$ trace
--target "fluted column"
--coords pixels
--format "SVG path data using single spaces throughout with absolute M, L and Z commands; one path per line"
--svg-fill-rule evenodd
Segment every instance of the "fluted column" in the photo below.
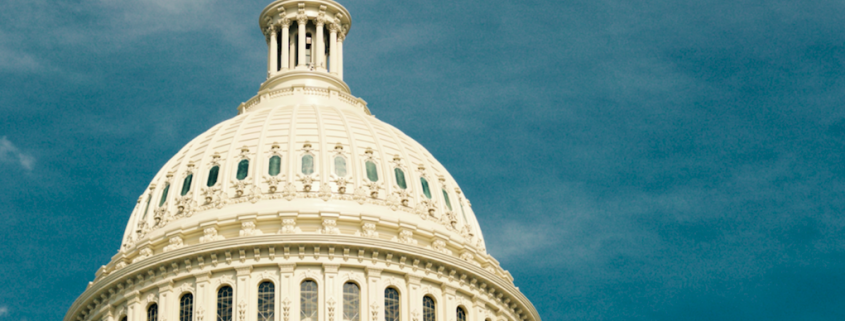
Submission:
M 290 68 L 289 61 L 289 52 L 290 48 L 289 41 L 290 43 L 289 36 L 289 27 L 291 22 L 290 19 L 285 18 L 281 20 L 282 34 L 282 38 L 281 42 L 279 46 L 282 52 L 281 57 L 282 70 L 286 70 Z
M 269 39 L 269 43 L 268 45 L 269 49 L 268 58 L 268 78 L 275 74 L 278 70 L 277 64 L 278 58 L 277 35 L 275 26 L 271 25 L 268 28 Z
M 304 4 L 301 3 L 299 9 L 299 13 L 297 16 L 298 30 L 298 34 L 297 53 L 298 61 L 297 68 L 306 66 L 307 62 L 305 61 L 306 57 L 305 53 L 306 47 L 306 27 L 308 20 L 304 10 Z
M 336 59 L 337 63 L 337 74 L 338 76 L 342 81 L 343 77 L 343 42 L 346 36 L 342 33 L 340 33 L 337 42 L 337 55 L 338 55 Z
M 325 45 L 323 28 L 324 26 L 324 22 L 321 18 L 316 21 L 316 46 L 314 46 L 316 52 L 317 66 L 316 70 L 325 70 Z
M 332 23 L 328 25 L 330 32 L 329 50 L 330 50 L 329 56 L 330 60 L 330 72 L 337 75 L 337 34 L 338 28 L 337 24 Z

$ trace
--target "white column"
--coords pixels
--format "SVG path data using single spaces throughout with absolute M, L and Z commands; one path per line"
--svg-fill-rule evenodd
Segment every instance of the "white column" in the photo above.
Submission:
M 335 58 L 337 62 L 337 74 L 338 76 L 342 81 L 343 77 L 343 42 L 345 39 L 345 35 L 341 34 L 337 42 L 337 55 L 339 55 Z
M 329 56 L 330 60 L 330 65 L 329 63 L 331 73 L 337 74 L 337 29 L 338 29 L 336 24 L 329 24 L 330 36 L 330 40 L 329 44 L 330 46 L 329 50 L 330 50 Z
M 338 285 L 338 271 L 341 264 L 336 264 L 324 263 L 323 266 L 324 269 L 325 299 L 326 304 L 324 305 L 326 308 L 324 312 L 326 316 L 325 320 L 330 321 L 335 321 L 341 318 L 337 317 L 342 314 L 343 305 L 342 304 L 343 297 L 342 296 L 342 289 Z
M 235 314 L 233 319 L 236 321 L 246 321 L 250 319 L 249 315 L 254 315 L 251 311 L 250 299 L 249 294 L 254 291 L 250 285 L 250 275 L 252 270 L 251 266 L 246 267 L 236 268 L 237 274 L 237 282 L 234 299 L 234 312 Z M 243 313 L 243 318 L 240 317 Z
M 317 20 L 316 29 L 316 47 L 312 45 L 312 48 L 316 48 L 317 60 L 317 66 L 316 70 L 325 70 L 325 45 L 323 28 L 324 26 L 324 22 L 320 20 Z
M 212 313 L 205 308 L 211 304 L 208 298 L 213 294 L 210 293 L 211 289 L 210 281 L 211 273 L 209 272 L 194 274 L 196 284 L 194 302 L 194 315 L 196 315 L 195 319 L 204 318 L 206 314 Z
M 297 53 L 296 55 L 297 49 L 296 45 L 293 41 L 288 45 L 290 54 L 289 57 L 290 61 L 289 62 L 290 69 L 294 69 L 296 65 L 296 61 Z
M 147 318 L 143 317 L 140 311 L 144 308 L 142 308 L 140 299 L 138 291 L 132 291 L 132 293 L 127 296 L 127 318 L 129 321 L 144 320 Z
M 269 30 L 269 36 L 270 38 L 269 43 L 268 66 L 268 78 L 275 74 L 278 70 L 277 64 L 278 58 L 277 36 L 275 26 L 270 25 Z
M 298 320 L 299 316 L 292 315 L 295 310 L 292 306 L 300 304 L 299 298 L 294 296 L 294 293 L 298 293 L 298 284 L 294 286 L 293 281 L 295 267 L 295 263 L 279 263 L 281 295 L 280 300 L 281 303 L 279 311 L 280 316 L 279 320 Z M 284 317 L 288 314 L 288 318 Z M 293 286 L 297 287 L 295 290 Z
M 406 274 L 407 296 L 409 300 L 408 309 L 407 309 L 411 314 L 411 318 L 422 319 L 422 315 L 421 314 L 423 310 L 422 302 L 422 298 L 420 297 L 421 277 L 412 275 L 410 274 Z
M 175 320 L 178 316 L 178 310 L 172 307 L 173 303 L 172 296 L 172 287 L 169 282 L 165 285 L 159 287 L 158 315 L 160 320 L 167 319 Z
M 280 46 L 282 52 L 281 56 L 282 70 L 286 70 L 289 69 L 289 52 L 290 48 L 289 43 L 290 42 L 289 37 L 289 31 L 290 19 L 283 19 L 281 23 L 282 25 L 282 38 L 281 42 L 279 46 Z
M 444 316 L 446 320 L 451 320 L 456 318 L 457 303 L 456 300 L 456 288 L 449 286 L 444 283 L 441 287 L 444 299 L 442 304 L 445 309 L 444 311 L 445 315 Z
M 297 48 L 298 62 L 297 67 L 303 67 L 308 63 L 305 61 L 306 57 L 305 53 L 306 47 L 306 29 L 307 19 L 301 19 L 301 18 L 297 20 L 298 24 L 298 44 Z
M 366 302 L 364 305 L 364 311 L 360 314 L 363 316 L 372 316 L 374 312 L 377 320 L 383 320 L 384 316 L 383 312 L 384 306 L 384 293 L 380 285 L 380 275 L 383 270 L 376 268 L 368 267 L 366 269 L 367 279 L 368 297 Z

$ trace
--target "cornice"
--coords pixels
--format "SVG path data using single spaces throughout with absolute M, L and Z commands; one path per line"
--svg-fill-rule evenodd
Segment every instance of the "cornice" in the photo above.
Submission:
M 119 288 L 126 281 L 164 268 L 164 271 L 175 262 L 179 262 L 199 256 L 214 255 L 218 252 L 226 251 L 234 256 L 240 251 L 257 247 L 283 247 L 300 248 L 327 247 L 356 248 L 359 252 L 346 258 L 358 260 L 362 250 L 371 253 L 375 251 L 377 259 L 365 256 L 363 261 L 356 265 L 368 266 L 371 259 L 389 264 L 388 269 L 392 266 L 399 267 L 396 261 L 384 259 L 377 253 L 382 253 L 394 258 L 406 257 L 406 262 L 414 262 L 416 268 L 470 283 L 474 286 L 478 284 L 480 289 L 503 302 L 518 302 L 515 310 L 521 310 L 539 321 L 539 316 L 533 305 L 512 283 L 484 269 L 452 256 L 417 246 L 385 240 L 342 235 L 298 234 L 287 234 L 283 235 L 266 235 L 243 237 L 187 246 L 164 253 L 155 255 L 153 259 L 148 258 L 131 264 L 99 280 L 83 292 L 72 305 L 65 317 L 65 321 L 71 321 L 85 307 L 91 305 L 99 295 L 109 293 L 109 289 Z M 276 259 L 262 264 L 296 265 L 297 255 L 291 255 L 286 261 L 281 254 Z M 253 264 L 238 264 L 238 260 L 234 258 L 228 266 L 243 269 Z M 330 263 L 335 260 L 342 264 L 345 255 L 337 255 L 331 259 L 326 256 Z M 512 298 L 502 299 L 503 292 Z M 159 286 L 159 282 L 149 286 Z

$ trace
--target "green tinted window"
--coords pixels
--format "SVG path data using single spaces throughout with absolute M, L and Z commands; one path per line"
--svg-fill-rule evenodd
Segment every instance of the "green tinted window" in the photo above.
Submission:
M 169 190 L 170 184 L 168 183 L 165 187 L 161 198 L 160 200 L 159 207 L 163 206 L 166 201 Z
M 269 163 L 269 167 L 268 172 L 270 176 L 276 176 L 280 173 L 281 157 L 279 156 L 274 156 L 270 158 Z
M 246 178 L 248 176 L 249 166 L 249 160 L 245 159 L 240 161 L 238 165 L 236 177 L 238 180 L 242 180 Z
M 420 178 L 423 191 L 423 192 L 428 199 L 430 199 L 432 198 L 428 183 L 426 179 L 422 177 Z
M 444 199 L 445 202 L 450 211 L 452 210 L 452 207 L 449 196 L 446 190 L 444 188 L 442 191 Z
M 210 187 L 215 185 L 217 181 L 219 172 L 219 166 L 214 166 L 209 172 L 209 174 L 207 182 L 207 187 Z
M 378 180 L 378 174 L 377 170 L 376 165 L 375 163 L 371 161 L 367 161 L 365 165 L 366 165 L 366 170 L 368 179 L 373 182 L 377 182 Z
M 193 174 L 191 173 L 184 179 L 182 189 L 180 194 L 183 196 L 187 194 L 190 191 L 191 187 Z
M 336 156 L 334 160 L 335 171 L 335 175 L 339 177 L 343 177 L 347 175 L 346 161 L 344 157 L 340 156 Z
M 301 167 L 302 174 L 309 175 L 313 173 L 314 171 L 314 163 L 313 156 L 309 155 L 304 155 L 302 158 L 302 169 Z
M 395 178 L 398 186 L 403 189 L 407 189 L 404 172 L 400 169 L 399 168 L 395 168 L 394 172 L 395 174 Z

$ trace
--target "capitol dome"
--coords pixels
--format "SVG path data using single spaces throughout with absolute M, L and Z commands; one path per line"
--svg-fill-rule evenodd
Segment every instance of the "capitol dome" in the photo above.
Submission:
M 488 252 L 472 207 L 451 175 L 424 147 L 397 129 L 375 118 L 361 98 L 353 97 L 343 78 L 343 43 L 351 26 L 350 12 L 332 0 L 273 1 L 260 15 L 259 23 L 268 43 L 268 74 L 257 95 L 238 106 L 238 115 L 217 125 L 192 140 L 162 167 L 139 198 L 130 218 L 117 254 L 96 272 L 95 278 L 69 310 L 64 320 L 149 321 L 170 320 L 189 321 L 328 321 L 541 320 L 528 299 L 513 284 L 513 279 Z

